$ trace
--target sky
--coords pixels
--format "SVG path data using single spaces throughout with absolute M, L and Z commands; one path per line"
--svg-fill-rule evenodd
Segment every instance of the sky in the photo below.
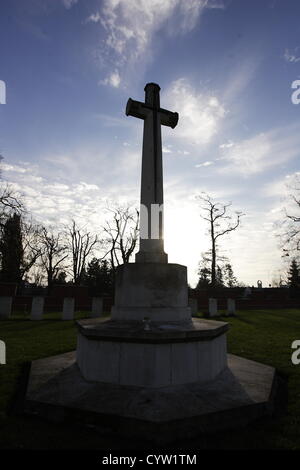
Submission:
M 237 279 L 253 286 L 260 279 L 266 287 L 284 266 L 275 228 L 286 202 L 287 186 L 299 172 L 300 132 L 300 106 L 292 102 L 292 83 L 300 78 L 300 3 L 295 0 L 0 0 L 0 80 L 6 84 L 5 104 L 0 103 L 0 152 L 3 156 L 2 177 L 22 194 L 27 207 L 37 221 L 59 227 L 74 218 L 83 226 L 95 233 L 100 233 L 110 204 L 139 204 L 143 121 L 124 115 L 128 97 L 143 101 L 145 83 L 154 82 L 161 86 L 161 107 L 180 113 L 176 129 L 162 127 L 164 176 L 165 248 L 171 262 L 187 265 L 190 285 L 195 285 L 201 253 L 209 248 L 208 228 L 200 216 L 199 193 L 206 192 L 217 201 L 232 204 L 232 211 L 242 211 L 245 215 L 239 228 L 221 241 L 222 252 L 230 259 Z

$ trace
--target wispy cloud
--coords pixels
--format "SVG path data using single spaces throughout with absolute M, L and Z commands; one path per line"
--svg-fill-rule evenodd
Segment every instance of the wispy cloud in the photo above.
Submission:
M 180 78 L 172 83 L 167 91 L 163 95 L 163 101 L 171 110 L 179 112 L 179 121 L 176 130 L 175 138 L 183 138 L 192 143 L 205 144 L 209 142 L 216 133 L 219 125 L 226 113 L 225 109 L 219 99 L 214 95 L 205 94 L 194 89 L 186 78 Z
M 226 162 L 224 166 L 220 168 L 219 172 L 232 173 L 238 173 L 247 176 L 259 173 L 278 165 L 283 164 L 299 155 L 300 141 L 300 126 L 297 124 L 287 127 L 273 129 L 265 133 L 261 133 L 247 139 L 236 142 L 233 146 L 221 148 L 222 155 L 220 159 Z
M 69 9 L 73 7 L 78 1 L 79 0 L 62 0 L 63 4 L 67 10 L 68 9 Z
M 195 165 L 196 168 L 205 167 L 207 167 L 212 165 L 215 163 L 212 161 L 205 161 L 205 162 L 198 164 Z
M 233 69 L 228 82 L 224 88 L 224 93 L 223 97 L 224 101 L 230 103 L 240 97 L 243 92 L 249 85 L 254 78 L 261 63 L 262 58 L 258 54 L 245 58 L 241 58 L 236 64 Z
M 150 0 L 104 0 L 101 9 L 93 13 L 85 19 L 85 23 L 99 23 L 105 32 L 105 36 L 101 46 L 100 55 L 108 67 L 113 66 L 122 77 L 121 69 L 135 64 L 138 59 L 144 61 L 152 56 L 149 47 L 156 33 L 164 27 L 169 34 L 185 34 L 191 31 L 196 25 L 202 12 L 207 8 L 222 8 L 224 3 L 210 0 Z M 101 80 L 101 84 L 116 85 L 109 79 L 110 75 Z
M 298 47 L 294 49 L 294 52 L 290 52 L 289 49 L 285 49 L 284 55 L 283 56 L 286 61 L 290 63 L 296 63 L 300 61 L 300 56 L 297 56 L 297 53 L 299 49 L 299 47 Z
M 118 70 L 115 70 L 107 77 L 103 80 L 101 80 L 100 79 L 99 84 L 105 85 L 109 85 L 113 87 L 118 88 L 120 84 L 121 80 Z
M 227 142 L 219 145 L 220 150 L 221 149 L 230 148 L 234 146 L 234 142 L 230 141 Z

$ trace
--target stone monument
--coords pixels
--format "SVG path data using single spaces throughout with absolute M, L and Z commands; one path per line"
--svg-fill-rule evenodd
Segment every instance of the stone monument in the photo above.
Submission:
M 128 263 L 119 267 L 116 274 L 115 289 L 115 301 L 110 320 L 101 323 L 79 322 L 77 361 L 82 374 L 86 379 L 118 384 L 151 387 L 157 387 L 201 381 L 205 382 L 217 376 L 227 366 L 226 339 L 227 324 L 221 323 L 207 324 L 199 320 L 192 321 L 190 308 L 188 304 L 187 270 L 185 266 L 168 263 L 168 257 L 164 250 L 163 225 L 163 188 L 161 124 L 174 128 L 178 121 L 178 114 L 161 108 L 159 97 L 160 87 L 156 84 L 150 83 L 145 86 L 145 103 L 128 99 L 126 114 L 144 120 L 143 150 L 142 157 L 140 242 L 134 263 Z M 107 368 L 106 361 L 101 360 L 104 350 L 112 367 Z M 148 324 L 148 329 L 143 328 L 146 320 Z M 205 356 L 206 364 L 201 365 Z
M 159 98 L 160 86 L 149 82 L 145 88 L 145 103 L 128 99 L 126 115 L 142 119 L 144 123 L 142 162 L 140 243 L 135 262 L 122 265 L 116 270 L 115 301 L 110 319 L 96 318 L 77 321 L 78 339 L 76 352 L 34 361 L 32 365 L 25 406 L 26 411 L 41 414 L 49 417 L 53 409 L 61 413 L 62 419 L 71 419 L 73 409 L 76 421 L 81 417 L 84 422 L 90 421 L 118 436 L 142 438 L 162 444 L 178 441 L 183 438 L 193 438 L 204 432 L 210 432 L 246 423 L 270 410 L 271 391 L 275 375 L 274 368 L 227 354 L 226 345 L 227 322 L 192 318 L 188 302 L 187 267 L 178 264 L 168 263 L 168 257 L 164 250 L 163 225 L 163 188 L 161 124 L 175 129 L 178 121 L 178 114 L 161 108 Z

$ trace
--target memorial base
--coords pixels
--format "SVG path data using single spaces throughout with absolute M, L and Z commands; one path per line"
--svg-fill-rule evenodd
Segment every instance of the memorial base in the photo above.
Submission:
M 25 413 L 37 415 L 56 422 L 68 422 L 91 427 L 121 444 L 122 439 L 134 439 L 134 442 L 147 441 L 152 446 L 163 446 L 182 442 L 208 434 L 244 426 L 261 417 L 272 414 L 277 381 L 275 368 L 228 354 L 228 367 L 213 380 L 205 384 L 195 383 L 156 388 L 126 386 L 87 381 L 83 377 L 75 361 L 75 351 L 60 355 L 37 360 L 32 362 L 25 404 Z

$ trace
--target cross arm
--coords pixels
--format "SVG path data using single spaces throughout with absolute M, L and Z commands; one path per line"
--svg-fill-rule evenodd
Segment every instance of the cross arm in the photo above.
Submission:
M 130 98 L 129 97 L 126 107 L 126 115 L 136 117 L 141 119 L 145 119 L 147 114 L 145 109 L 144 104 L 138 101 L 133 100 Z
M 175 128 L 178 122 L 179 116 L 180 115 L 176 112 L 172 112 L 161 108 L 159 110 L 160 114 L 160 118 L 161 124 L 172 128 L 173 129 Z

